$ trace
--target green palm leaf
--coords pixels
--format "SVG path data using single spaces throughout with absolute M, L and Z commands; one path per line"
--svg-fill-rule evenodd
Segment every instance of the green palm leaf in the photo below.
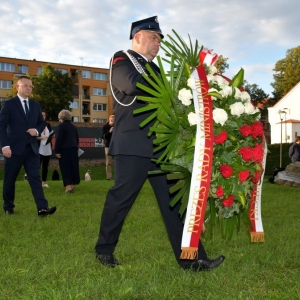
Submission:
M 181 200 L 180 214 L 183 215 L 187 205 L 189 194 L 191 175 L 190 171 L 186 167 L 186 161 L 178 159 L 184 151 L 190 154 L 189 144 L 185 142 L 185 137 L 182 133 L 183 128 L 188 131 L 190 130 L 190 125 L 187 119 L 187 116 L 182 114 L 178 107 L 178 92 L 181 86 L 186 86 L 186 82 L 194 68 L 199 65 L 199 52 L 198 41 L 193 45 L 189 36 L 189 47 L 185 42 L 173 29 L 174 37 L 168 36 L 171 41 L 161 41 L 161 48 L 166 52 L 167 59 L 162 58 L 158 55 L 157 60 L 160 71 L 159 75 L 154 71 L 148 63 L 146 67 L 150 75 L 142 74 L 143 78 L 147 81 L 148 87 L 138 82 L 137 87 L 146 92 L 150 96 L 139 96 L 136 98 L 149 104 L 145 107 L 135 110 L 134 113 L 141 113 L 153 110 L 154 112 L 143 121 L 139 126 L 145 126 L 155 119 L 155 123 L 151 126 L 148 135 L 149 136 L 154 133 L 156 137 L 153 142 L 154 146 L 154 153 L 163 150 L 156 162 L 160 164 L 161 172 L 166 173 L 169 180 L 177 180 L 177 182 L 170 190 L 174 197 L 169 205 L 173 206 Z M 167 61 L 170 66 L 170 71 L 165 73 L 163 63 Z M 180 140 L 177 139 L 180 135 Z M 173 162 L 176 161 L 176 166 Z

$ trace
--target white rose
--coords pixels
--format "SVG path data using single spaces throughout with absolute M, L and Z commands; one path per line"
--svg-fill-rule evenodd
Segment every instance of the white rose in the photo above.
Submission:
M 223 87 L 228 86 L 229 82 L 222 77 L 222 76 L 217 75 L 213 77 L 215 77 L 216 84 L 217 83 L 220 88 L 225 88 Z
M 192 90 L 195 85 L 195 83 L 194 78 L 189 78 L 187 81 L 187 86 L 189 86 Z
M 228 86 L 224 86 L 222 90 L 220 92 L 222 96 L 222 97 L 226 97 L 232 95 L 232 87 L 227 85 Z
M 190 112 L 188 115 L 188 120 L 191 126 L 197 124 L 197 116 L 194 112 Z
M 244 105 L 240 102 L 237 102 L 231 105 L 230 106 L 231 114 L 234 115 L 239 116 L 244 113 L 245 109 Z
M 235 87 L 234 90 L 235 88 L 235 97 L 234 95 L 235 99 L 241 99 L 242 95 L 240 89 L 239 89 Z
M 191 100 L 193 97 L 191 91 L 188 89 L 184 88 L 179 91 L 178 98 L 182 103 L 183 104 L 186 106 L 187 106 L 191 104 Z
M 250 115 L 254 113 L 255 112 L 255 108 L 253 104 L 251 102 L 247 102 L 244 104 L 245 112 L 246 114 L 250 114 Z
M 248 101 L 249 103 L 251 101 L 251 97 L 250 97 L 249 93 L 244 91 L 245 92 L 241 92 L 241 98 L 244 102 Z
M 213 74 L 208 74 L 207 76 L 207 80 L 209 83 L 213 83 L 215 80 L 215 76 L 211 75 Z
M 208 74 L 212 74 L 212 75 L 216 73 L 217 73 L 217 68 L 214 66 L 210 66 L 208 69 Z
M 217 108 L 213 110 L 213 120 L 217 123 L 221 124 L 223 126 L 226 121 L 227 121 L 228 117 L 227 112 L 223 109 Z

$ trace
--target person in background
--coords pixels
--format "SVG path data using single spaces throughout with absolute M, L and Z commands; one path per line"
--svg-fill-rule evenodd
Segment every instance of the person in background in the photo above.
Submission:
M 197 257 L 192 260 L 180 260 L 181 248 L 181 240 L 183 229 L 183 223 L 179 216 L 179 205 L 171 209 L 170 202 L 169 186 L 165 174 L 148 175 L 148 172 L 160 169 L 153 160 L 153 140 L 155 136 L 148 137 L 149 128 L 153 125 L 151 123 L 141 128 L 139 124 L 153 113 L 149 112 L 134 115 L 133 110 L 144 107 L 148 104 L 136 99 L 137 95 L 148 95 L 136 86 L 138 82 L 149 86 L 141 74 L 144 73 L 149 76 L 146 66 L 147 62 L 155 73 L 160 74 L 158 66 L 152 61 L 158 53 L 163 36 L 156 17 L 152 17 L 132 23 L 130 37 L 132 41 L 132 50 L 116 52 L 111 61 L 111 75 L 110 86 L 114 101 L 115 120 L 113 133 L 109 148 L 109 154 L 114 156 L 115 169 L 114 178 L 114 186 L 110 188 L 107 194 L 101 218 L 99 236 L 95 246 L 96 257 L 104 266 L 116 268 L 120 263 L 114 254 L 125 219 L 136 199 L 146 180 L 148 179 L 154 191 L 177 262 L 184 269 L 191 269 L 195 271 L 211 270 L 219 266 L 223 261 L 225 257 L 221 255 L 215 259 L 209 259 L 200 240 Z M 129 254 L 130 258 L 134 260 L 134 248 Z M 150 245 L 154 251 L 156 245 Z
M 112 168 L 113 160 L 112 156 L 108 154 L 109 150 L 109 147 L 113 131 L 114 125 L 115 116 L 114 115 L 110 115 L 109 117 L 109 121 L 103 127 L 102 136 L 104 140 L 105 150 L 106 170 L 106 176 L 107 180 L 113 179 L 112 178 Z
M 25 181 L 28 181 L 27 174 L 25 173 L 23 177 L 24 182 Z
M 47 183 L 48 168 L 51 155 L 52 155 L 52 148 L 51 139 L 52 138 L 48 139 L 50 134 L 52 131 L 50 123 L 46 123 L 46 126 L 37 139 L 39 143 L 40 165 L 42 166 L 42 186 L 45 188 L 49 188 L 49 186 Z M 46 119 L 46 112 L 42 109 L 42 114 L 45 121 Z
M 88 169 L 85 175 L 85 181 L 90 181 L 91 179 L 91 175 L 90 177 L 91 171 L 89 170 Z
M 55 155 L 59 160 L 59 164 L 61 172 L 66 193 L 73 193 L 75 185 L 80 183 L 79 167 L 78 150 L 79 138 L 77 128 L 71 123 L 72 116 L 70 110 L 62 110 L 58 115 L 59 122 L 62 122 L 57 127 L 55 147 Z
M 289 156 L 292 162 L 300 161 L 300 136 L 296 136 L 295 139 L 294 143 L 290 146 L 289 151 Z
M 46 200 L 40 178 L 40 164 L 39 149 L 37 137 L 45 128 L 45 122 L 42 115 L 39 103 L 28 98 L 32 92 L 33 87 L 31 79 L 26 76 L 20 76 L 17 80 L 16 86 L 17 92 L 17 96 L 9 100 L 3 102 L 0 114 L 0 141 L 2 148 L 2 152 L 5 158 L 3 190 L 4 208 L 5 214 L 10 215 L 14 214 L 15 185 L 16 179 L 23 164 L 27 176 L 36 205 L 39 217 L 43 217 L 55 213 L 56 207 L 48 207 L 48 201 Z
M 59 181 L 60 180 L 59 177 L 59 172 L 58 174 L 59 167 L 56 165 L 53 171 L 52 177 L 52 181 Z

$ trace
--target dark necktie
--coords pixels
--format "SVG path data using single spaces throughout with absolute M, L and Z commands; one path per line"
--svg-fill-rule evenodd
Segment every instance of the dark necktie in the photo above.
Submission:
M 29 122 L 29 111 L 28 107 L 27 102 L 26 100 L 22 100 L 24 101 L 25 111 L 26 117 Z

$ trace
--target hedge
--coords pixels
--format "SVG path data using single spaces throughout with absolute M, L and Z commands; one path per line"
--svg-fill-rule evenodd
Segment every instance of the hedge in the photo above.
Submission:
M 268 150 L 266 165 L 266 169 L 265 174 L 268 175 L 272 175 L 273 173 L 273 167 L 279 167 L 280 165 L 280 144 L 269 144 L 268 146 L 267 144 Z M 285 167 L 291 163 L 291 161 L 288 155 L 289 147 L 294 143 L 283 143 L 282 146 L 282 167 Z

